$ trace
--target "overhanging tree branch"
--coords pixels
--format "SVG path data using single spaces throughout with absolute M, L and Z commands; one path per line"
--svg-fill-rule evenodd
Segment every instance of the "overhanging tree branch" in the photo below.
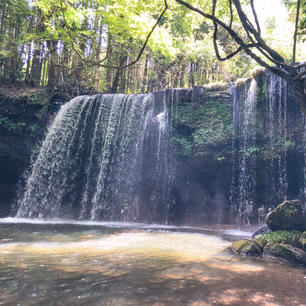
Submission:
M 243 11 L 240 2 L 240 0 L 233 0 L 235 6 L 241 23 L 251 41 L 254 43 L 254 42 L 250 34 L 252 34 L 257 41 L 258 42 L 259 51 L 267 58 L 266 51 L 270 57 L 268 59 L 272 58 L 272 61 L 276 64 L 278 63 L 282 65 L 284 64 L 284 60 L 282 56 L 274 50 L 269 47 L 261 37 L 260 35 L 252 25 L 249 21 L 246 15 Z
M 168 9 L 168 5 L 167 0 L 164 0 L 164 8 L 155 23 L 146 37 L 145 41 L 142 46 L 135 60 L 123 66 L 119 66 L 102 64 L 107 58 L 107 56 L 102 59 L 102 60 L 94 62 L 91 61 L 91 64 L 98 65 L 101 67 L 111 68 L 116 69 L 124 69 L 136 64 L 140 59 L 145 50 L 146 47 L 150 38 L 156 27 L 157 27 L 165 13 Z M 72 48 L 84 63 L 84 64 L 88 62 L 88 60 L 82 56 L 79 51 L 75 48 L 71 34 L 68 30 L 68 34 L 70 38 Z M 64 10 L 62 6 L 63 17 L 65 21 Z M 68 5 L 65 3 L 64 1 L 65 5 Z
M 224 60 L 232 57 L 242 50 L 260 65 L 268 70 L 284 79 L 293 86 L 293 87 L 297 101 L 300 106 L 303 113 L 306 117 L 306 77 L 304 73 L 301 73 L 301 68 L 286 64 L 283 57 L 274 50 L 269 47 L 262 38 L 260 32 L 260 27 L 254 5 L 253 0 L 251 3 L 253 14 L 256 24 L 257 29 L 256 30 L 243 11 L 239 0 L 232 0 L 236 9 L 241 23 L 251 43 L 248 43 L 243 40 L 237 32 L 232 29 L 231 22 L 229 26 L 215 16 L 216 2 L 218 0 L 213 0 L 213 11 L 211 15 L 201 10 L 182 0 L 176 0 L 176 2 L 212 21 L 214 25 L 214 35 L 213 37 L 216 54 L 219 60 Z M 220 56 L 217 43 L 217 34 L 218 26 L 222 27 L 233 39 L 239 46 L 237 50 L 223 59 Z M 250 49 L 256 47 L 260 54 L 270 61 L 271 63 L 268 63 Z M 306 70 L 306 64 L 303 65 Z
M 294 65 L 296 58 L 296 45 L 297 41 L 298 25 L 299 21 L 300 7 L 300 0 L 298 0 L 297 5 L 296 13 L 295 28 L 293 39 L 293 53 L 292 62 Z
M 257 31 L 260 37 L 261 33 L 261 30 L 257 15 L 254 4 L 254 0 L 250 0 L 252 11 L 255 21 L 257 27 Z
M 272 66 L 267 63 L 258 56 L 251 50 L 250 45 L 245 43 L 243 39 L 238 35 L 238 33 L 228 26 L 222 21 L 214 16 L 210 14 L 206 13 L 199 9 L 182 0 L 177 0 L 175 1 L 182 5 L 191 10 L 216 23 L 227 31 L 238 45 L 240 47 L 252 58 L 260 65 L 265 68 L 287 80 L 291 80 L 291 78 L 287 71 L 285 71 L 277 67 Z M 233 0 L 234 2 L 235 4 L 235 0 Z
M 230 20 L 229 27 L 232 28 L 233 18 L 233 11 L 232 4 L 232 0 L 229 0 L 230 15 Z
M 216 23 L 214 20 L 213 24 L 214 24 L 213 43 L 216 56 L 219 61 L 225 61 L 231 58 L 237 54 L 241 51 L 242 51 L 242 47 L 241 46 L 233 52 L 224 57 L 221 57 L 220 54 L 217 41 L 218 27 L 217 21 Z M 212 16 L 215 17 L 216 6 L 217 4 L 217 0 L 213 0 L 212 11 Z M 232 4 L 231 0 L 230 0 L 229 5 L 230 5 L 231 17 L 229 26 L 231 29 L 233 18 L 233 14 L 232 7 L 231 9 Z M 247 47 L 251 48 L 256 47 L 256 44 L 254 43 L 252 44 L 248 44 Z

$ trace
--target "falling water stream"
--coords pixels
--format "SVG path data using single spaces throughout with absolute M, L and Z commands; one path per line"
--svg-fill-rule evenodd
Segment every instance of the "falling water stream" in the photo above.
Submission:
M 243 259 L 235 257 L 225 249 L 230 245 L 230 240 L 248 236 L 250 233 L 232 230 L 210 229 L 198 229 L 187 227 L 177 227 L 127 223 L 84 221 L 47 221 L 9 218 L 0 220 L 0 305 L 51 305 L 72 306 L 76 305 L 131 306 L 221 306 L 225 305 L 256 306 L 270 305 L 277 306 L 304 306 L 306 293 L 303 271 L 274 261 L 247 258 Z
M 280 203 L 287 198 L 288 187 L 287 176 L 287 156 L 286 141 L 288 136 L 287 117 L 288 108 L 287 107 L 287 83 L 282 79 L 272 74 L 271 73 L 268 91 L 268 129 L 269 141 L 272 153 L 278 157 L 276 158 L 271 158 L 270 170 L 271 172 L 271 188 L 269 193 L 274 199 L 270 197 L 270 202 L 276 201 Z
M 168 114 L 166 104 L 165 92 L 146 95 L 102 95 L 78 97 L 65 104 L 60 110 L 49 128 L 38 154 L 32 165 L 31 172 L 27 179 L 25 188 L 18 200 L 17 207 L 17 217 L 56 218 L 62 217 L 84 220 L 128 220 L 132 221 L 141 220 L 167 222 L 169 214 L 169 192 L 171 176 L 170 172 L 168 140 Z
M 230 197 L 230 201 L 232 206 L 232 210 L 240 212 L 242 211 L 246 200 L 250 201 L 254 201 L 256 180 L 256 169 L 255 164 L 254 151 L 256 144 L 256 119 L 257 83 L 255 79 L 252 80 L 246 94 L 242 91 L 239 96 L 235 89 L 233 93 L 233 134 L 232 149 L 234 156 L 232 160 L 232 177 Z
M 305 156 L 306 152 L 305 141 L 305 121 L 300 111 L 297 107 L 290 86 L 282 78 L 270 73 L 266 73 L 261 81 L 254 78 L 231 89 L 233 103 L 232 120 L 233 124 L 232 153 L 232 158 L 231 162 L 232 172 L 229 201 L 233 219 L 237 219 L 237 223 L 241 223 L 245 200 L 253 201 L 256 209 L 261 205 L 265 206 L 266 210 L 273 208 L 287 199 L 300 198 L 304 203 L 305 199 L 305 184 L 306 171 Z

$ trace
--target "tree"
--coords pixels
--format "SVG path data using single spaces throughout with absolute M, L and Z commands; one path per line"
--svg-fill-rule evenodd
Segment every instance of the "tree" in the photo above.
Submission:
M 301 64 L 295 63 L 295 58 L 297 34 L 299 23 L 300 5 L 301 1 L 298 0 L 296 4 L 296 19 L 295 26 L 296 30 L 293 39 L 293 61 L 289 63 L 277 52 L 268 46 L 267 42 L 261 37 L 261 30 L 254 4 L 254 0 L 250 0 L 251 7 L 254 21 L 250 20 L 244 10 L 240 0 L 236 0 L 222 1 L 222 6 L 226 5 L 229 9 L 230 15 L 229 23 L 226 23 L 217 17 L 217 10 L 218 0 L 213 0 L 210 14 L 182 0 L 174 0 L 179 4 L 213 22 L 214 28 L 213 40 L 215 52 L 217 57 L 221 62 L 229 59 L 243 51 L 260 65 L 270 71 L 286 80 L 293 87 L 297 101 L 304 115 L 306 115 L 306 63 Z M 236 50 L 221 57 L 219 50 L 217 38 L 219 28 L 228 33 L 238 46 Z M 247 37 L 245 38 L 233 28 L 233 21 L 236 15 L 239 19 L 240 23 Z M 304 16 L 303 23 L 305 18 Z
M 56 89 L 64 89 L 70 97 L 90 91 L 135 93 L 151 91 L 180 86 L 192 86 L 210 82 L 228 81 L 247 76 L 256 62 L 284 78 L 294 86 L 299 101 L 305 100 L 305 72 L 295 62 L 295 54 L 290 55 L 288 46 L 280 48 L 273 34 L 263 40 L 255 9 L 252 18 L 248 18 L 239 0 L 190 0 L 186 1 L 176 0 L 141 1 L 133 0 L 2 0 L 0 4 L 0 82 L 11 82 L 22 81 L 33 86 L 46 86 L 51 97 Z M 295 0 L 284 0 L 292 12 L 292 20 L 296 25 L 294 41 L 302 34 L 305 38 L 306 10 L 305 1 Z M 300 102 L 301 107 L 305 112 L 305 102 Z M 205 7 L 209 14 L 196 7 Z M 293 63 L 288 62 L 287 58 L 293 58 Z M 254 0 L 250 5 L 254 9 Z M 254 60 L 248 60 L 250 55 Z M 273 21 L 270 28 L 273 30 Z M 295 43 L 293 50 L 297 48 Z

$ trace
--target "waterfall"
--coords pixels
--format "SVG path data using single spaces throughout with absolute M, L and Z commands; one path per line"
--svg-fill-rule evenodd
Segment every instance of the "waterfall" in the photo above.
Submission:
M 63 105 L 48 130 L 39 152 L 31 167 L 24 191 L 18 200 L 17 217 L 56 218 L 65 217 L 69 218 L 99 220 L 152 221 L 167 222 L 169 213 L 169 207 L 172 181 L 169 143 L 168 114 L 165 91 L 152 94 L 144 95 L 99 95 L 78 97 Z
M 233 92 L 233 112 L 232 116 L 233 122 L 233 132 L 232 149 L 236 156 L 232 159 L 232 177 L 230 197 L 230 201 L 232 213 L 237 212 L 242 212 L 246 200 L 250 201 L 254 201 L 255 197 L 256 173 L 255 161 L 256 143 L 256 103 L 257 83 L 255 79 L 252 79 L 246 94 L 244 91 L 245 87 L 238 93 L 235 89 Z
M 244 106 L 242 124 L 242 130 L 240 152 L 240 162 L 239 185 L 239 205 L 241 208 L 244 204 L 245 200 L 254 201 L 255 185 L 256 181 L 255 180 L 255 159 L 254 157 L 256 141 L 256 98 L 257 82 L 253 79 L 252 79 L 247 95 L 246 101 Z
M 267 210 L 273 208 L 288 198 L 294 199 L 299 198 L 305 202 L 306 194 L 306 134 L 305 119 L 298 107 L 291 89 L 287 82 L 272 73 L 266 72 L 260 76 L 245 83 L 232 89 L 232 111 L 233 135 L 231 148 L 232 152 L 231 166 L 232 175 L 229 196 L 230 211 L 232 220 L 236 219 L 237 223 L 241 222 L 241 216 L 245 200 L 254 201 L 254 209 L 264 204 Z M 254 220 L 256 216 L 256 210 L 253 216 Z
M 271 194 L 270 203 L 279 203 L 286 199 L 288 190 L 287 173 L 286 166 L 287 168 L 287 140 L 288 136 L 287 121 L 287 115 L 288 111 L 287 104 L 287 82 L 271 73 L 268 88 L 268 141 L 270 145 L 271 155 L 270 171 L 271 181 L 269 194 Z

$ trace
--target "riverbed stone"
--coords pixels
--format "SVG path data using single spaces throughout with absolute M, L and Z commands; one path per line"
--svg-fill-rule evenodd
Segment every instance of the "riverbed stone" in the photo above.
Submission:
M 250 256 L 260 256 L 262 253 L 262 247 L 259 243 L 254 240 L 248 239 L 244 239 L 235 242 L 232 244 L 231 249 L 234 253 L 238 254 L 242 254 Z
M 306 252 L 301 249 L 292 246 L 288 244 L 280 244 L 268 243 L 264 248 L 264 253 L 268 255 L 271 255 L 277 257 L 283 258 L 289 261 L 297 263 L 306 264 Z
M 293 230 L 306 231 L 306 219 L 305 215 L 302 210 L 301 202 L 298 200 L 287 200 L 278 206 L 268 214 L 265 220 L 267 225 L 272 231 L 283 230 Z

